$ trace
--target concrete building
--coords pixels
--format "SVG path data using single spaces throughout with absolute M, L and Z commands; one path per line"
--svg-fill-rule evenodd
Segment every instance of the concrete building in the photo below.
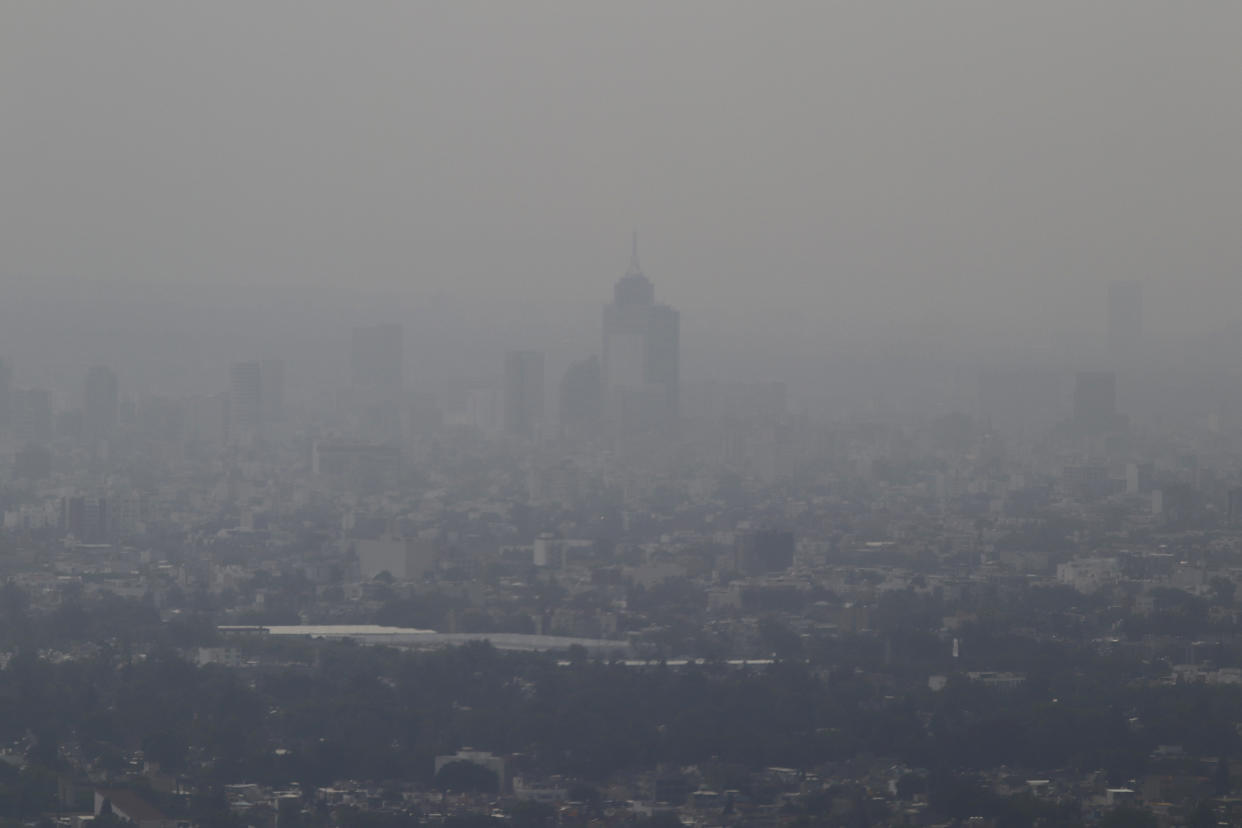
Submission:
M 502 415 L 503 401 L 500 394 L 493 388 L 471 388 L 465 392 L 463 406 L 455 423 L 477 429 L 485 435 L 492 436 L 498 433 L 502 424 Z
M 1067 464 L 1063 467 L 1061 480 L 1063 492 L 1067 497 L 1080 501 L 1091 501 L 1113 493 L 1113 484 L 1109 477 L 1108 466 L 1096 463 Z
M 795 544 L 792 532 L 772 529 L 760 529 L 741 532 L 736 536 L 734 554 L 734 566 L 737 571 L 747 574 L 755 575 L 787 570 L 792 566 Z
M 401 469 L 401 452 L 397 447 L 386 444 L 322 441 L 315 441 L 312 446 L 312 474 L 340 487 L 355 489 L 382 489 L 394 483 Z
M 1067 585 L 1082 593 L 1091 594 L 1104 586 L 1117 582 L 1120 577 L 1120 568 L 1116 558 L 1082 558 L 1058 564 L 1056 570 L 1057 582 Z
M 1126 468 L 1126 493 L 1131 495 L 1144 494 L 1150 493 L 1153 487 L 1154 475 L 1154 465 L 1150 463 L 1127 463 Z
M 141 531 L 143 519 L 144 506 L 142 494 L 131 490 L 110 494 L 107 499 L 108 511 L 107 517 L 111 534 L 123 539 Z
M 62 498 L 62 528 L 69 535 L 84 543 L 102 543 L 110 537 L 111 522 L 107 497 L 81 496 L 73 496 Z
M 602 375 L 605 428 L 614 436 L 669 429 L 676 421 L 678 410 L 679 378 L 679 314 L 674 308 L 655 303 L 653 286 L 639 265 L 636 237 L 629 270 L 614 286 L 614 300 L 604 308 Z

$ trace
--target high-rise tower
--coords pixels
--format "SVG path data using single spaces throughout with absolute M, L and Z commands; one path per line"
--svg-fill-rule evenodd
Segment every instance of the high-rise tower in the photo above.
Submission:
M 679 371 L 679 313 L 671 307 L 655 303 L 654 287 L 642 271 L 639 261 L 635 233 L 629 270 L 615 285 L 613 301 L 604 307 L 603 318 L 602 378 L 605 426 L 610 433 L 617 435 L 665 429 L 673 425 L 677 417 Z
M 229 442 L 237 445 L 252 446 L 262 437 L 263 407 L 263 389 L 261 364 L 257 362 L 233 363 L 230 370 L 228 421 L 228 432 Z

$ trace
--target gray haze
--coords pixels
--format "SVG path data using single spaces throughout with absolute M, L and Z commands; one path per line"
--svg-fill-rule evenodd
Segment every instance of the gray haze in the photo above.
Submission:
M 535 346 L 569 358 L 598 347 L 599 308 L 625 267 L 629 229 L 640 229 L 643 263 L 662 300 L 682 310 L 688 373 L 800 371 L 831 348 L 882 341 L 888 349 L 1028 347 L 1052 355 L 1099 344 L 1105 282 L 1121 278 L 1144 281 L 1147 328 L 1153 336 L 1187 337 L 1235 323 L 1242 298 L 1242 106 L 1242 6 L 1137 2 L 943 3 L 332 3 L 5 3 L 0 16 L 0 271 L 10 297 L 0 312 L 0 345 L 33 380 L 78 382 L 83 365 L 104 357 L 128 364 L 149 386 L 194 375 L 220 378 L 224 361 L 279 351 L 332 356 L 317 363 L 338 370 L 349 325 L 402 320 L 411 330 L 409 345 L 451 341 L 467 372 L 499 371 L 498 348 Z M 414 355 L 411 371 L 438 371 L 431 356 Z
M 0 0 L 0 828 L 639 828 L 906 825 L 1204 826 L 1242 820 L 1242 0 L 560 0 Z

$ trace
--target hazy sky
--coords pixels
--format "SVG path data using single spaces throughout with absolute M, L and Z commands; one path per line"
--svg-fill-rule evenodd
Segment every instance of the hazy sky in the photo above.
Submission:
M 445 293 L 513 322 L 586 312 L 588 329 L 626 263 L 630 228 L 640 230 L 643 260 L 661 298 L 681 308 L 688 333 L 725 323 L 805 340 L 835 329 L 859 335 L 896 329 L 1083 327 L 1103 319 L 1103 281 L 1124 277 L 1146 281 L 1149 328 L 1175 331 L 1229 322 L 1242 314 L 1242 4 L 1147 2 L 646 2 L 57 2 L 8 0 L 0 9 L 0 276 L 12 279 L 121 279 L 142 284 L 338 285 L 413 298 Z

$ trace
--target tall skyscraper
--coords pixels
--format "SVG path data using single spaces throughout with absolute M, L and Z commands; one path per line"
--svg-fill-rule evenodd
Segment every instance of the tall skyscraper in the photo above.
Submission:
M 357 389 L 367 389 L 395 394 L 403 385 L 403 330 L 401 324 L 384 324 L 373 326 L 355 328 L 352 333 L 350 358 L 351 386 Z
M 614 435 L 668 428 L 675 423 L 677 414 L 679 371 L 679 313 L 671 307 L 655 303 L 653 286 L 643 272 L 639 263 L 636 234 L 628 272 L 615 284 L 613 301 L 604 307 L 602 377 L 605 426 Z
M 1136 281 L 1118 281 L 1108 284 L 1107 321 L 1107 338 L 1108 356 L 1114 368 L 1135 359 L 1141 348 L 1143 329 L 1142 296 L 1142 284 Z
M 258 361 L 232 364 L 230 368 L 228 423 L 227 429 L 229 442 L 238 445 L 252 445 L 261 437 L 263 416 L 263 387 L 261 365 Z
M 107 539 L 109 527 L 108 500 L 104 497 L 73 496 L 62 498 L 62 525 L 65 531 L 84 542 L 97 543 Z
M 86 375 L 84 386 L 82 425 L 83 444 L 93 449 L 98 448 L 112 438 L 117 422 L 119 407 L 118 381 L 115 373 L 105 366 L 95 365 L 90 368 Z
M 543 424 L 545 403 L 544 354 L 534 351 L 511 351 L 506 354 L 504 369 L 503 427 L 506 435 L 530 439 L 537 436 Z

